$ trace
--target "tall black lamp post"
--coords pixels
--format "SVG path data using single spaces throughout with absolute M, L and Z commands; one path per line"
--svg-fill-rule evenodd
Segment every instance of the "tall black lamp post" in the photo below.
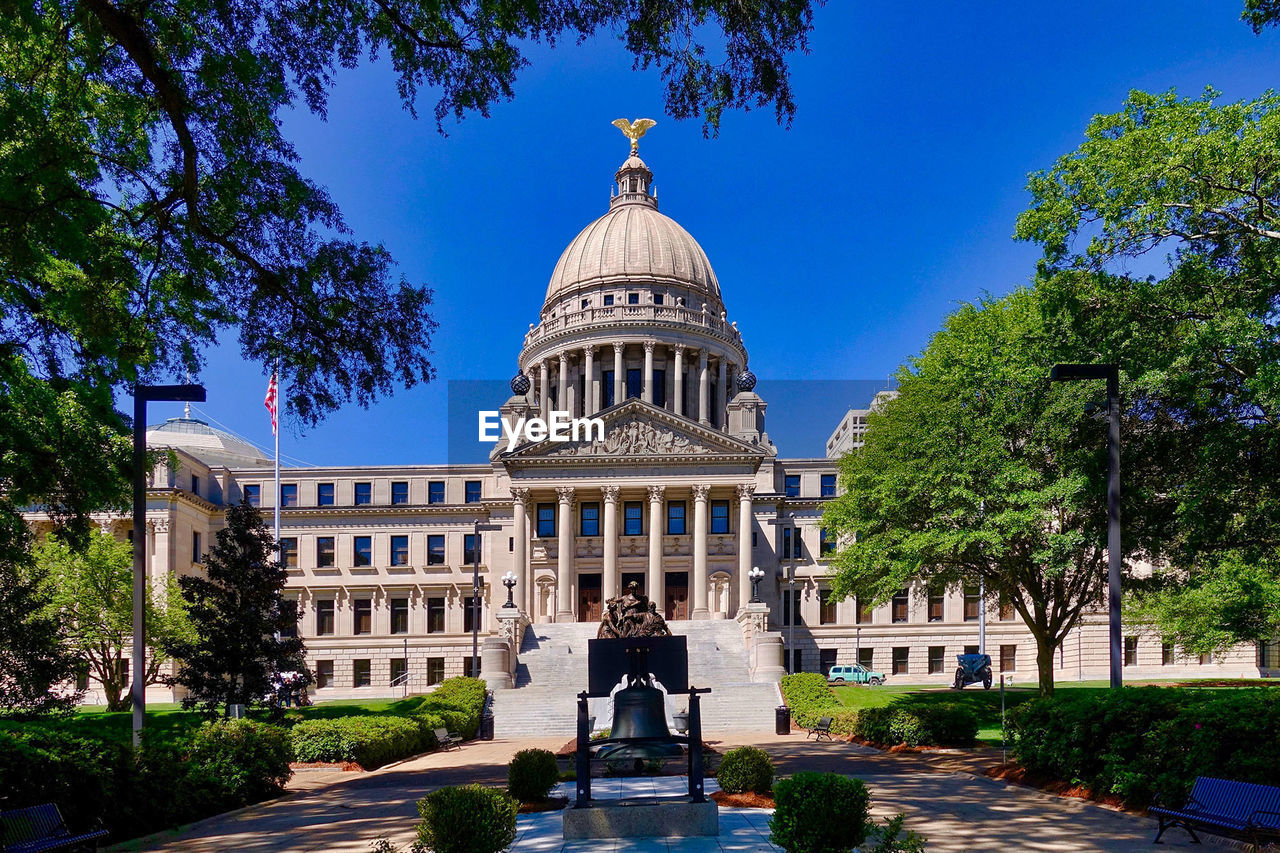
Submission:
M 147 475 L 146 456 L 146 406 L 149 401 L 205 402 L 207 396 L 203 386 L 194 384 L 177 385 L 136 385 L 134 389 L 133 454 L 134 481 L 133 486 L 133 635 L 131 692 L 133 745 L 140 746 L 145 712 L 145 635 L 146 549 L 145 526 Z
M 748 576 L 752 585 L 752 595 L 750 603 L 760 603 L 758 588 L 759 584 L 765 575 L 765 572 L 757 566 L 749 571 Z
M 1121 574 L 1122 562 L 1120 516 L 1120 438 L 1118 364 L 1060 364 L 1053 367 L 1050 374 L 1050 381 L 1106 380 L 1108 416 L 1108 482 L 1107 493 L 1108 515 L 1110 683 L 1111 688 L 1122 687 L 1123 656 L 1121 626 Z
M 474 524 L 474 531 L 473 542 L 474 548 L 472 556 L 473 568 L 472 624 L 473 644 L 472 667 L 472 677 L 480 678 L 480 660 L 478 639 L 479 629 L 482 613 L 480 594 L 481 585 L 479 573 L 482 550 L 481 545 L 481 531 L 496 531 L 501 529 L 501 525 L 491 524 L 482 524 L 478 518 Z

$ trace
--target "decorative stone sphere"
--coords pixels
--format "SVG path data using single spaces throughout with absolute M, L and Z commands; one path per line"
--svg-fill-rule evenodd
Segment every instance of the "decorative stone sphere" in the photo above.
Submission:
M 757 382 L 757 378 L 754 373 L 748 369 L 744 369 L 737 378 L 737 382 L 739 390 L 748 392 L 753 390 Z
M 519 395 L 527 394 L 531 387 L 531 383 L 528 377 L 522 373 L 518 373 L 510 380 L 510 387 L 514 394 Z

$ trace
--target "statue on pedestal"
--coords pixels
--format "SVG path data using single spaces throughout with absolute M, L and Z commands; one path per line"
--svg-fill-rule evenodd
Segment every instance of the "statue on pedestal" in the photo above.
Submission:
M 639 585 L 633 581 L 628 586 L 627 593 L 606 601 L 606 610 L 597 634 L 598 638 L 612 638 L 670 636 L 671 632 L 662 615 L 658 613 L 656 603 L 650 601 L 646 595 L 638 591 Z

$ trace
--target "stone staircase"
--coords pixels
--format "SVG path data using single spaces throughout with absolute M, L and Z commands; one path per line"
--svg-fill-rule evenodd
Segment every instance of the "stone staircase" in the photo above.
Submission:
M 587 641 L 595 636 L 599 626 L 592 623 L 531 624 L 524 634 L 516 676 L 516 689 L 494 691 L 495 735 L 508 738 L 550 735 L 573 737 L 576 732 L 576 696 L 588 683 Z M 692 686 L 712 688 L 712 693 L 701 696 L 703 733 L 734 731 L 773 731 L 774 709 L 781 701 L 777 685 L 753 683 L 749 680 L 747 652 L 739 624 L 730 620 L 670 622 L 673 633 L 688 637 L 689 679 Z M 681 711 L 687 707 L 687 696 L 677 696 L 670 699 Z M 593 711 L 603 719 L 605 700 L 597 700 Z M 607 720 L 597 719 L 597 728 L 609 725 Z

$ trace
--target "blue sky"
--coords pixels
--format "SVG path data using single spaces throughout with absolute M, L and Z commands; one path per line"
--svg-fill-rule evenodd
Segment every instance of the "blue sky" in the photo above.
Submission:
M 508 379 L 525 332 L 537 318 L 557 256 L 581 228 L 606 210 L 611 177 L 628 147 L 611 120 L 649 116 L 659 121 L 641 143 L 641 154 L 654 172 L 662 211 L 680 222 L 705 248 L 720 280 L 729 318 L 738 322 L 764 394 L 769 380 L 881 380 L 924 345 L 958 303 L 1007 291 L 1028 279 L 1039 252 L 1011 239 L 1015 216 L 1026 206 L 1025 177 L 1076 146 L 1091 115 L 1116 111 L 1131 88 L 1196 95 L 1211 84 L 1231 100 L 1254 98 L 1280 79 L 1280 32 L 1256 37 L 1239 19 L 1239 2 L 1098 2 L 973 5 L 834 2 L 817 11 L 809 54 L 791 57 L 798 113 L 790 130 L 776 124 L 771 110 L 725 114 L 718 138 L 704 139 L 698 121 L 677 122 L 665 116 L 657 72 L 634 72 L 619 42 L 609 37 L 528 52 L 533 64 L 518 77 L 515 99 L 436 133 L 433 92 L 424 92 L 417 121 L 401 108 L 387 63 L 368 63 L 340 78 L 325 122 L 301 112 L 285 120 L 307 175 L 329 189 L 358 239 L 386 244 L 409 279 L 433 287 L 439 331 L 431 344 L 440 381 L 399 393 L 367 410 L 352 405 L 306 433 L 285 421 L 281 451 L 310 464 L 410 464 L 448 461 L 447 380 Z M 210 399 L 199 408 L 209 418 L 266 447 L 270 442 L 264 371 L 228 347 L 213 351 L 202 377 Z M 812 402 L 793 392 L 768 410 L 768 429 L 785 456 L 821 455 L 830 413 L 866 400 L 827 400 L 833 386 L 815 383 Z M 178 414 L 180 406 L 156 404 L 150 421 Z

